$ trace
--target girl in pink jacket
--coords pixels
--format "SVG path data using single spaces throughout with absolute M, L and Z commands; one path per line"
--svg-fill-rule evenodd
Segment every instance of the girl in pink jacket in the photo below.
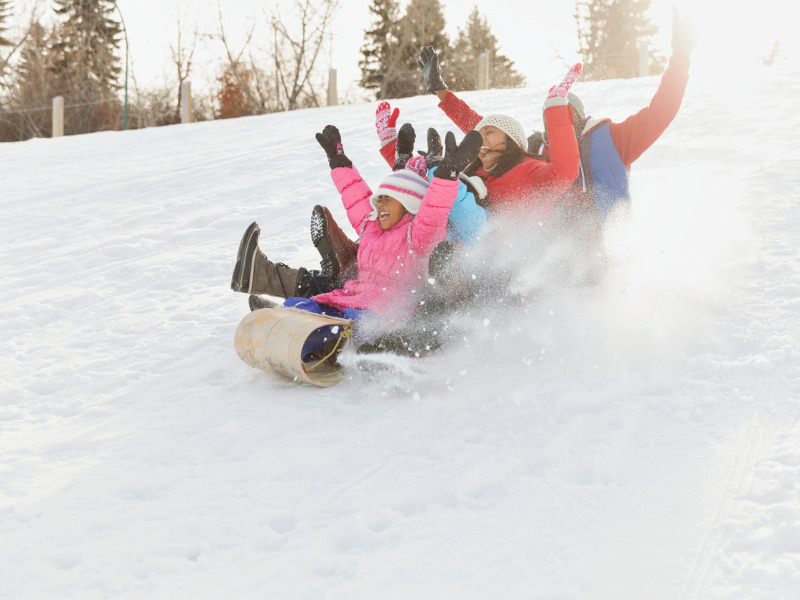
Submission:
M 316 138 L 327 154 L 333 181 L 341 195 L 350 223 L 360 235 L 358 254 L 358 279 L 347 281 L 342 288 L 310 298 L 287 298 L 283 305 L 329 315 L 356 319 L 356 343 L 361 343 L 373 340 L 414 313 L 426 281 L 428 260 L 435 246 L 446 238 L 448 216 L 458 191 L 458 173 L 475 159 L 482 143 L 481 135 L 471 131 L 457 147 L 452 132 L 446 135 L 446 155 L 428 183 L 424 160 L 409 160 L 410 167 L 394 171 L 384 179 L 374 194 L 344 153 L 338 128 L 328 124 Z

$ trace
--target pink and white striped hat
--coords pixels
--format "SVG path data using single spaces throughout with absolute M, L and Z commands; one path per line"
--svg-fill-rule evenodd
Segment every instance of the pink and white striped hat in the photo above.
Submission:
M 370 199 L 373 208 L 377 210 L 377 198 L 382 195 L 392 197 L 401 203 L 409 213 L 416 214 L 420 206 L 428 185 L 426 180 L 411 169 L 404 168 L 393 172 L 382 180 L 378 188 L 373 194 Z

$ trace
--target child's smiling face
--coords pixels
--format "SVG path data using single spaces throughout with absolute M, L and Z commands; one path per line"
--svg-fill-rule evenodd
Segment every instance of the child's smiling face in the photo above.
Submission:
M 376 200 L 378 221 L 382 230 L 386 231 L 397 225 L 407 212 L 404 206 L 397 199 L 384 195 L 379 195 Z

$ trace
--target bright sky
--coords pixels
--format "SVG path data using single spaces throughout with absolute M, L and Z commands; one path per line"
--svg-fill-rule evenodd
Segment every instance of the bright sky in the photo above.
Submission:
M 752 14 L 754 4 L 735 5 L 714 0 L 652 0 L 651 18 L 661 29 L 656 41 L 663 54 L 668 56 L 673 4 L 683 11 L 690 6 L 700 39 L 693 62 L 735 73 L 743 62 L 752 63 L 769 52 L 777 37 L 785 54 L 792 59 L 800 55 L 800 36 L 795 36 L 796 22 L 786 13 L 788 3 L 784 0 L 759 0 L 756 16 Z M 520 0 L 443 0 L 448 34 L 453 38 L 474 4 L 487 17 L 493 32 L 500 41 L 500 49 L 531 82 L 554 80 L 564 69 L 564 64 L 578 61 L 574 1 Z M 179 18 L 184 31 L 198 30 L 212 35 L 218 28 L 217 0 L 117 0 L 128 30 L 132 70 L 141 86 L 159 85 L 166 75 L 173 77 L 169 46 L 176 43 Z M 333 28 L 333 44 L 319 64 L 324 70 L 330 67 L 337 68 L 340 97 L 359 76 L 357 64 L 364 31 L 371 22 L 369 10 L 370 0 L 341 0 Z M 233 47 L 240 48 L 248 22 L 265 23 L 261 7 L 291 6 L 291 0 L 221 0 L 224 23 Z M 198 41 L 192 80 L 198 88 L 215 79 L 219 72 L 223 54 L 221 43 L 206 37 Z M 20 6 L 35 0 L 20 0 Z

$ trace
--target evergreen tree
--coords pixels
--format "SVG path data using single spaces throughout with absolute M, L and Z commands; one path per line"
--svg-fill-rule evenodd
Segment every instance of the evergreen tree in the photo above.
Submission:
M 55 79 L 53 72 L 52 55 L 48 47 L 53 44 L 54 32 L 46 29 L 37 21 L 31 25 L 30 32 L 20 51 L 20 59 L 15 72 L 18 92 L 17 97 L 18 103 L 23 106 L 46 106 L 54 95 Z
M 61 31 L 61 38 L 53 49 L 60 55 L 55 68 L 63 73 L 78 70 L 87 78 L 91 77 L 99 84 L 108 88 L 118 87 L 118 82 L 121 69 L 116 53 L 119 48 L 122 29 L 120 22 L 111 18 L 115 9 L 112 0 L 54 0 L 56 13 L 65 17 Z
M 392 91 L 392 97 L 403 97 L 417 95 L 425 93 L 425 86 L 417 64 L 419 52 L 425 46 L 432 46 L 437 52 L 441 64 L 445 66 L 448 55 L 449 41 L 445 32 L 445 21 L 440 0 L 411 0 L 408 5 L 399 25 L 399 62 L 403 70 L 399 73 L 402 77 Z
M 7 23 L 11 15 L 11 0 L 0 0 L 0 46 L 11 46 L 12 42 L 5 37 L 4 34 L 8 29 Z
M 71 133 L 82 133 L 109 127 L 115 108 L 107 102 L 118 88 L 121 69 L 118 53 L 122 29 L 120 22 L 113 19 L 114 5 L 111 0 L 54 0 L 56 14 L 64 18 L 58 28 L 58 38 L 51 48 L 54 59 L 52 68 L 59 85 L 59 91 L 68 102 L 84 104 L 81 108 L 72 112 L 69 119 L 65 119 L 65 129 L 69 128 Z
M 478 68 L 479 56 L 483 53 L 487 53 L 489 58 L 489 80 L 494 87 L 521 87 L 525 85 L 525 78 L 515 70 L 512 61 L 498 51 L 498 40 L 492 33 L 486 18 L 481 16 L 476 6 L 474 6 L 463 29 L 459 28 L 457 37 L 448 61 L 447 84 L 449 88 L 455 91 L 475 90 L 478 86 Z
M 575 16 L 578 26 L 580 49 L 584 66 L 584 79 L 632 78 L 639 75 L 639 42 L 648 42 L 656 32 L 657 28 L 646 15 L 652 0 L 590 0 L 577 2 Z M 655 57 L 650 59 L 649 69 L 663 68 L 664 58 Z
M 0 122 L 0 141 L 15 141 L 28 139 L 32 137 L 49 137 L 52 129 L 52 112 L 48 110 L 26 110 L 35 107 L 46 107 L 51 103 L 53 96 L 57 95 L 55 78 L 51 70 L 52 64 L 49 48 L 53 41 L 53 32 L 46 30 L 39 22 L 31 23 L 28 35 L 20 48 L 19 61 L 13 72 L 14 81 L 9 88 L 8 103 L 10 110 Z
M 375 91 L 377 99 L 388 98 L 392 83 L 397 77 L 399 50 L 399 6 L 395 0 L 374 0 L 368 9 L 375 18 L 371 28 L 365 31 L 366 42 L 361 47 L 362 58 L 358 61 L 361 72 L 360 86 L 365 89 Z

